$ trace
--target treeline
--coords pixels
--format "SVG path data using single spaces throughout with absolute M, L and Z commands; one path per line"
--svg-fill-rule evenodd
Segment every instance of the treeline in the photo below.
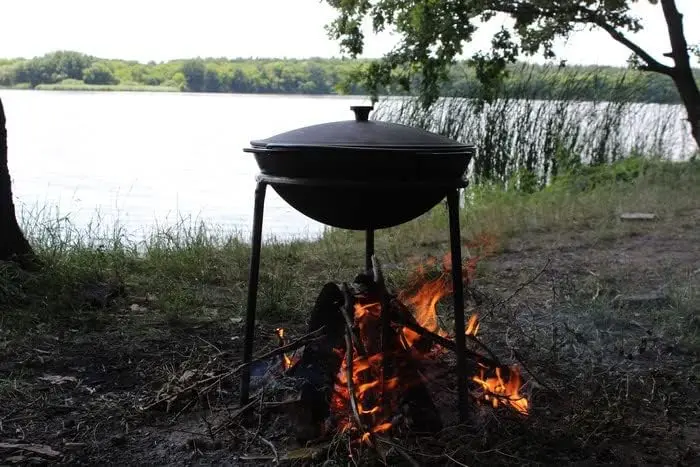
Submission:
M 202 58 L 143 63 L 132 61 L 103 59 L 71 51 L 59 51 L 30 59 L 0 59 L 0 87 L 33 88 L 43 85 L 64 85 L 73 89 L 80 89 L 80 85 L 103 86 L 113 89 L 120 86 L 134 90 L 140 87 L 158 87 L 175 91 L 202 92 L 305 94 L 338 94 L 342 91 L 354 94 L 365 94 L 359 85 L 342 86 L 353 72 L 370 63 L 366 60 L 332 59 L 248 59 Z M 633 71 L 622 68 L 581 66 L 561 67 L 522 64 L 513 66 L 505 83 L 506 93 L 516 96 L 521 94 L 542 99 L 559 98 L 589 100 L 611 100 L 622 99 L 639 102 L 678 103 L 679 97 L 671 80 L 658 74 Z M 473 97 L 480 95 L 482 89 L 471 68 L 465 62 L 453 66 L 450 79 L 443 89 L 443 96 Z M 388 94 L 402 94 L 401 89 L 388 89 Z

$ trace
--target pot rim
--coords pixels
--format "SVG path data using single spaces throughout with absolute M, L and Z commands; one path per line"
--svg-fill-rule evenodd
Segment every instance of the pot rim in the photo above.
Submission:
M 360 145 L 338 144 L 305 144 L 301 143 L 297 144 L 273 143 L 265 144 L 254 144 L 257 142 L 251 142 L 252 149 L 297 150 L 301 151 L 312 150 L 339 149 L 353 151 L 396 151 L 407 152 L 428 151 L 436 153 L 470 152 L 476 149 L 474 145 L 466 144 L 457 144 L 450 146 L 444 145 L 424 144 L 426 145 L 414 144 Z

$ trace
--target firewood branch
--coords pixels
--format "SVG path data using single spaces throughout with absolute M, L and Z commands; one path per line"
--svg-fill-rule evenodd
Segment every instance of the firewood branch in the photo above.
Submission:
M 164 402 L 173 401 L 193 391 L 197 391 L 200 394 L 205 393 L 225 379 L 237 374 L 245 368 L 251 365 L 299 348 L 324 338 L 325 325 L 316 330 L 303 336 L 296 340 L 284 346 L 276 348 L 255 358 L 249 362 L 241 364 L 231 370 L 205 378 L 177 391 L 177 392 L 158 399 L 140 410 L 147 411 Z
M 430 331 L 419 325 L 408 320 L 404 320 L 399 316 L 392 317 L 396 320 L 396 324 L 407 328 L 425 338 L 445 348 L 454 352 L 457 352 L 457 346 L 455 342 Z M 488 351 L 490 358 L 482 355 L 469 349 L 464 349 L 467 355 L 478 362 L 486 364 L 490 366 L 502 366 L 499 360 L 491 350 L 479 341 L 482 347 Z
M 241 364 L 232 371 L 234 372 L 238 372 L 248 366 L 282 354 L 287 352 L 295 350 L 317 340 L 324 338 L 325 325 L 313 331 L 290 343 L 276 348 L 260 356 L 255 358 L 248 363 Z
M 349 333 L 355 348 L 357 349 L 359 354 L 364 358 L 367 354 L 367 353 L 361 340 L 354 330 L 353 318 L 354 308 L 354 301 L 348 284 L 342 282 L 340 289 L 344 297 L 344 304 L 340 311 L 345 322 L 347 331 Z
M 353 376 L 353 347 L 351 335 L 351 330 L 347 329 L 345 333 L 346 350 L 345 354 L 346 362 L 346 375 L 348 392 L 348 396 L 352 412 L 358 429 L 363 433 L 368 432 L 361 418 L 358 403 L 356 397 Z
M 421 326 L 416 322 L 407 317 L 413 316 L 408 312 L 403 304 L 397 300 L 393 300 L 392 304 L 402 310 L 402 313 L 393 313 L 392 318 L 395 323 L 407 328 L 432 341 L 451 350 L 456 351 L 456 343 L 430 331 Z M 487 353 L 493 362 L 498 363 L 499 360 L 493 351 L 476 337 L 470 334 L 465 335 L 466 339 L 474 343 Z M 467 349 L 467 352 L 473 357 L 486 358 L 478 354 Z

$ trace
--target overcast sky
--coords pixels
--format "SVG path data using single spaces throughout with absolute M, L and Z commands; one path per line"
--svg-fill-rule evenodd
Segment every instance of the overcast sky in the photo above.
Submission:
M 55 50 L 74 50 L 105 58 L 122 58 L 143 61 L 195 57 L 328 57 L 340 55 L 338 45 L 326 37 L 324 27 L 334 16 L 333 9 L 319 0 L 123 0 L 108 3 L 98 0 L 0 0 L 0 57 L 31 57 Z M 605 32 L 584 30 L 575 34 L 566 44 L 559 44 L 557 52 L 571 63 L 624 65 L 630 51 L 611 40 Z M 644 0 L 634 9 L 644 20 L 645 30 L 633 39 L 659 57 L 669 49 L 668 38 L 660 6 L 651 6 Z M 700 0 L 677 0 L 678 7 L 685 16 L 685 31 L 690 43 L 700 43 Z M 395 39 L 388 35 L 375 36 L 368 29 L 365 57 L 378 57 L 393 46 Z M 481 34 L 464 50 L 467 54 L 488 46 L 489 34 Z

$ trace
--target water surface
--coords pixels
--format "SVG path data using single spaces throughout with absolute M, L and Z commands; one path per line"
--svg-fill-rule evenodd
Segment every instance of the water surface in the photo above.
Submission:
M 42 209 L 51 209 L 56 214 L 69 217 L 77 227 L 84 228 L 98 220 L 105 227 L 119 226 L 133 236 L 141 236 L 155 227 L 202 221 L 229 231 L 249 231 L 252 223 L 253 198 L 257 166 L 252 155 L 241 151 L 250 141 L 306 125 L 354 118 L 348 106 L 366 103 L 362 98 L 215 94 L 101 92 L 2 91 L 1 95 L 8 120 L 9 164 L 19 216 L 26 220 Z M 264 221 L 264 233 L 281 237 L 316 236 L 322 231 L 322 226 L 293 210 L 272 191 L 268 189 Z

